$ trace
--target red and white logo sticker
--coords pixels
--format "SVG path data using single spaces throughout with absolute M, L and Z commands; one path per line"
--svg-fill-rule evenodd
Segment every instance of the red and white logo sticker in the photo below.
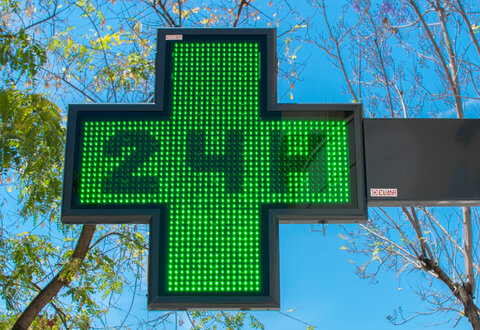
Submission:
M 183 35 L 166 35 L 166 40 L 183 40 Z
M 371 188 L 370 191 L 370 196 L 373 197 L 398 197 L 398 192 L 396 188 Z

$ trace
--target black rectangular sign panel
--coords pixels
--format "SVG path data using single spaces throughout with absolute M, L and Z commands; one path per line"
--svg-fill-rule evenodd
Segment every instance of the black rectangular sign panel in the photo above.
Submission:
M 364 119 L 366 176 L 367 184 L 368 206 L 447 206 L 480 205 L 480 120 L 472 119 Z

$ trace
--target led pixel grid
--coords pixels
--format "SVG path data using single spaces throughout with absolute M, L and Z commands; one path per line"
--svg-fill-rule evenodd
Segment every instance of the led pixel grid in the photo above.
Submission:
M 122 208 L 166 205 L 169 211 L 167 241 L 165 290 L 171 295 L 217 293 L 236 295 L 261 293 L 266 284 L 266 276 L 262 264 L 261 205 L 282 204 L 298 207 L 316 207 L 347 206 L 352 200 L 347 122 L 343 119 L 269 121 L 260 117 L 265 85 L 262 71 L 261 42 L 229 39 L 217 40 L 172 41 L 170 45 L 166 107 L 170 114 L 169 118 L 138 117 L 130 113 L 114 118 L 105 115 L 86 118 L 80 122 L 80 158 L 77 166 L 79 175 L 76 196 L 76 208 Z

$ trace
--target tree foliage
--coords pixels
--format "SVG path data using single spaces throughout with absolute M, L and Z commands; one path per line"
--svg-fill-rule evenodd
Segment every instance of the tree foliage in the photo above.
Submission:
M 219 327 L 229 329 L 242 329 L 245 325 L 245 318 L 247 318 L 250 328 L 255 329 L 264 329 L 263 324 L 253 315 L 249 315 L 245 312 L 234 313 L 220 312 L 214 313 L 202 312 L 197 311 L 191 313 L 192 319 L 192 330 L 207 329 L 211 328 L 216 329 Z
M 16 34 L 11 34 L 2 27 L 0 25 L 0 66 L 6 66 L 10 70 L 15 71 L 19 71 L 21 75 L 26 74 L 33 76 L 37 74 L 38 69 L 46 62 L 46 53 L 45 49 L 31 39 L 24 29 L 19 30 Z
M 20 212 L 23 216 L 33 216 L 47 214 L 51 217 L 58 216 L 58 207 L 60 203 L 62 162 L 63 156 L 65 128 L 63 124 L 60 109 L 52 102 L 40 94 L 29 94 L 13 89 L 0 90 L 0 160 L 1 164 L 0 175 L 1 182 L 15 185 L 20 189 L 19 201 L 22 205 Z
M 22 18 L 24 13 L 28 17 L 32 16 L 35 9 L 31 4 L 26 4 L 26 8 L 22 11 L 22 2 L 15 0 L 5 0 L 0 3 L 0 10 L 2 13 L 2 19 L 0 22 L 0 67 L 8 79 L 7 83 L 26 75 L 31 78 L 37 74 L 39 69 L 45 64 L 47 59 L 46 50 L 40 43 L 35 40 L 34 35 L 29 34 L 27 30 L 35 26 L 38 22 L 30 25 L 20 24 L 20 22 L 25 22 Z

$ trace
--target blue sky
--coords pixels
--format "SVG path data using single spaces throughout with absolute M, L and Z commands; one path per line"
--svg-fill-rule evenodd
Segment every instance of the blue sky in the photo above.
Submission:
M 312 324 L 321 329 L 380 329 L 395 328 L 386 319 L 387 315 L 392 314 L 395 308 L 402 304 L 403 311 L 409 312 L 420 311 L 424 309 L 417 296 L 411 294 L 409 285 L 413 282 L 408 276 L 396 277 L 394 273 L 385 273 L 379 276 L 380 280 L 378 284 L 371 284 L 369 280 L 363 280 L 354 274 L 354 267 L 348 259 L 357 260 L 354 256 L 340 249 L 344 242 L 338 235 L 343 229 L 338 225 L 327 225 L 324 237 L 322 232 L 310 232 L 310 225 L 280 225 L 280 255 L 281 297 L 282 313 L 294 308 L 297 310 L 287 314 Z M 264 321 L 267 329 L 301 329 L 303 325 L 280 315 L 275 316 L 262 313 L 258 316 Z M 407 329 L 418 329 L 424 323 L 428 323 L 426 319 L 418 319 L 400 328 Z M 355 230 L 356 225 L 346 225 L 351 230 Z M 314 229 L 322 229 L 319 225 Z
M 358 261 L 357 257 L 348 253 L 340 248 L 344 243 L 338 234 L 342 232 L 341 225 L 326 225 L 324 237 L 320 226 L 300 225 L 280 225 L 280 270 L 281 312 L 253 312 L 268 329 L 305 329 L 308 324 L 323 330 L 362 329 L 419 329 L 431 322 L 440 322 L 445 321 L 441 314 L 435 317 L 420 317 L 400 327 L 395 327 L 387 321 L 386 316 L 392 313 L 400 305 L 408 316 L 415 312 L 425 312 L 428 306 L 424 305 L 418 296 L 413 293 L 421 279 L 418 275 L 405 273 L 398 277 L 393 273 L 381 273 L 377 285 L 361 279 L 354 273 L 355 268 L 349 260 Z M 310 56 L 305 69 L 295 87 L 292 101 L 288 96 L 278 102 L 319 103 L 349 103 L 351 98 L 343 94 L 344 82 L 340 71 L 333 66 L 318 49 L 304 45 L 299 53 L 304 58 Z M 147 312 L 146 284 L 142 283 L 141 291 L 137 293 L 132 313 L 140 317 L 156 317 L 162 312 Z M 111 325 L 117 324 L 121 316 L 114 311 L 110 314 Z M 462 320 L 455 329 L 471 329 L 466 320 Z M 175 329 L 172 317 L 164 328 Z M 279 91 L 285 90 L 286 86 L 284 81 L 279 81 Z M 434 327 L 436 329 L 451 329 L 451 324 Z M 131 298 L 130 293 L 125 292 L 124 297 L 126 304 Z M 189 322 L 180 312 L 178 316 L 185 321 L 184 328 Z M 472 110 L 471 114 L 467 112 L 467 117 L 474 117 L 479 115 Z M 358 225 L 347 225 L 350 230 L 355 230 Z M 5 194 L 5 187 L 0 193 Z

